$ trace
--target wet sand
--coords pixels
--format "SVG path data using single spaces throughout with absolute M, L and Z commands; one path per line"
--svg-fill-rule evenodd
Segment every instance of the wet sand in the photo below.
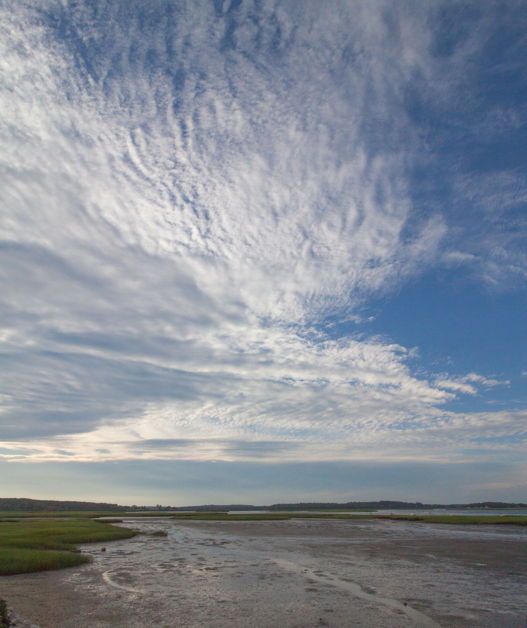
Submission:
M 308 520 L 232 522 L 181 522 L 165 520 L 130 520 L 125 524 L 147 533 L 165 529 L 169 537 L 139 536 L 128 540 L 82 546 L 94 559 L 92 564 L 55 572 L 4 577 L 0 579 L 0 594 L 21 617 L 42 628 L 218 627 L 298 628 L 319 626 L 395 628 L 417 626 L 526 628 L 527 624 L 527 529 L 514 526 L 451 526 L 377 520 Z

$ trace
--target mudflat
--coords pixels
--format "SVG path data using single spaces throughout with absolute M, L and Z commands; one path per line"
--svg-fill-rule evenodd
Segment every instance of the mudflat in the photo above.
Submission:
M 527 529 L 514 526 L 452 526 L 388 520 L 334 520 L 296 519 L 281 521 L 180 521 L 166 520 L 126 520 L 124 524 L 145 533 L 128 540 L 81 546 L 93 559 L 92 564 L 54 572 L 1 577 L 0 594 L 25 621 L 42 628 L 75 628 L 198 627 L 240 627 L 276 628 L 371 626 L 391 628 L 417 626 L 526 628 L 527 624 Z M 160 529 L 168 533 L 166 537 L 149 536 Z

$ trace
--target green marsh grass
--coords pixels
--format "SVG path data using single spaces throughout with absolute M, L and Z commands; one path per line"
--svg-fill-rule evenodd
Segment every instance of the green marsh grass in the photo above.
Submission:
M 117 513 L 105 511 L 56 511 L 58 512 L 46 511 L 25 512 L 19 511 L 0 511 L 0 518 L 5 519 L 36 519 L 49 518 L 53 519 L 60 518 L 92 518 L 106 516 L 122 516 L 123 513 Z
M 426 523 L 436 523 L 454 525 L 514 525 L 527 526 L 527 516 L 515 515 L 377 515 L 377 518 L 411 521 L 418 521 Z
M 127 528 L 120 528 L 86 519 L 37 519 L 31 518 L 16 522 L 0 522 L 0 575 L 6 575 L 63 568 L 81 564 L 89 561 L 88 557 L 80 553 L 75 544 L 107 541 L 132 537 L 137 533 Z
M 178 513 L 173 514 L 174 520 L 235 521 L 284 520 L 295 518 L 340 519 L 386 519 L 396 521 L 413 521 L 427 523 L 438 523 L 454 525 L 491 525 L 501 524 L 527 526 L 527 517 L 512 515 L 422 515 L 400 514 L 385 515 L 372 513 L 372 514 L 331 513 L 313 512 L 304 513 L 298 512 L 264 513 L 247 513 L 239 514 L 204 512 Z
M 0 548 L 0 574 L 5 575 L 10 575 L 40 571 L 53 570 L 75 566 L 90 561 L 88 556 L 67 551 L 40 550 L 15 548 L 11 549 Z
M 123 521 L 123 519 L 117 518 L 109 518 L 107 519 L 95 519 L 94 521 L 98 523 L 104 523 L 109 524 L 118 523 L 122 523 Z
M 144 517 L 170 517 L 174 515 L 174 511 L 141 511 L 137 512 L 115 511 L 53 511 L 24 512 L 18 511 L 0 511 L 0 521 L 19 519 L 92 519 L 103 517 L 115 518 Z
M 295 518 L 340 519 L 355 519 L 372 518 L 372 515 L 363 515 L 332 513 L 316 513 L 284 512 L 262 513 L 243 513 L 241 514 L 215 513 L 203 511 L 204 512 L 186 513 L 177 513 L 172 516 L 176 520 L 199 520 L 222 521 L 244 521 L 277 520 L 287 520 Z

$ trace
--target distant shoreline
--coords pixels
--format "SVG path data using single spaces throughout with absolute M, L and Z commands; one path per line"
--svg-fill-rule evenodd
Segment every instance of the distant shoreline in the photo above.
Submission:
M 494 501 L 476 502 L 464 504 L 430 504 L 418 502 L 408 502 L 393 500 L 334 502 L 305 502 L 289 503 L 255 506 L 251 504 L 211 504 L 187 506 L 125 506 L 111 503 L 95 502 L 51 500 L 42 500 L 27 498 L 0 498 L 0 517 L 4 513 L 43 513 L 48 512 L 103 513 L 120 515 L 124 513 L 139 512 L 225 511 L 307 511 L 341 511 L 345 510 L 356 511 L 403 510 L 489 510 L 527 510 L 527 503 L 499 502 Z

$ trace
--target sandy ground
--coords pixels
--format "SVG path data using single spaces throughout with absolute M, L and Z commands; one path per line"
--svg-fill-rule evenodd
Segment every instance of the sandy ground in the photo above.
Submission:
M 527 529 L 514 526 L 463 527 L 387 521 L 303 520 L 248 522 L 178 522 L 165 520 L 131 521 L 127 524 L 146 533 L 132 539 L 110 543 L 82 546 L 95 559 L 90 565 L 54 572 L 0 578 L 0 595 L 26 621 L 19 626 L 35 625 L 44 628 L 228 627 L 293 628 L 323 626 L 393 628 L 415 626 L 527 628 Z M 167 538 L 147 536 L 155 530 L 166 530 Z

